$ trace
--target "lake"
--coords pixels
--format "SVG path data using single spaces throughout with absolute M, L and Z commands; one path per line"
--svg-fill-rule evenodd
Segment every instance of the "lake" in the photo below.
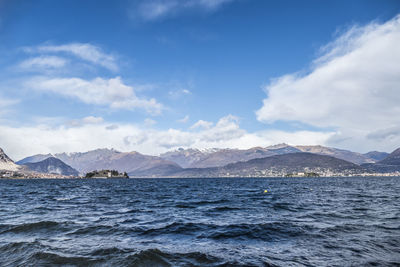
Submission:
M 277 178 L 209 179 L 122 179 L 22 180 L 0 180 L 0 266 L 51 266 L 56 265 L 79 266 L 361 266 L 400 266 L 400 177 L 348 177 L 344 178 Z

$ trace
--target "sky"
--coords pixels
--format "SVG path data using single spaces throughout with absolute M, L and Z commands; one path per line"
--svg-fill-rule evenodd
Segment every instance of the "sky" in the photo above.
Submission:
M 373 150 L 390 152 L 400 146 L 400 0 L 331 1 L 309 0 L 119 0 L 114 1 L 42 0 L 0 0 L 0 146 L 14 161 L 37 153 L 82 152 L 99 148 L 114 148 L 121 151 L 134 151 L 154 155 L 179 148 L 246 148 L 284 143 L 295 145 L 322 145 L 346 149 L 363 153 Z

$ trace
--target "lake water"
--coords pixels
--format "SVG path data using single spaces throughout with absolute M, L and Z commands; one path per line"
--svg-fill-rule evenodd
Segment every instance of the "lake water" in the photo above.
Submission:
M 52 266 L 56 265 L 79 266 L 366 266 L 400 266 L 400 177 L 348 178 L 290 178 L 240 179 L 132 179 L 108 180 L 104 179 L 80 180 L 0 180 L 0 266 Z

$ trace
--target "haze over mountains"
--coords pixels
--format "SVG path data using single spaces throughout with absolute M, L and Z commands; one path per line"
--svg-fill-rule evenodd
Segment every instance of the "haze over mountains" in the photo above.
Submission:
M 52 156 L 61 160 L 73 168 L 77 170 L 82 174 L 84 174 L 91 171 L 105 169 L 111 169 L 129 173 L 138 172 L 147 172 L 145 171 L 156 167 L 160 170 L 179 170 L 180 166 L 175 163 L 156 156 L 150 156 L 141 154 L 137 152 L 120 152 L 113 149 L 98 149 L 82 153 L 81 152 L 69 153 L 61 153 L 53 155 L 49 154 L 41 155 L 36 155 L 25 158 L 16 163 L 19 164 L 35 163 Z
M 144 155 L 137 152 L 122 152 L 112 149 L 100 149 L 84 152 L 33 155 L 18 161 L 16 165 L 1 149 L 0 158 L 0 169 L 7 170 L 18 170 L 22 168 L 28 169 L 33 171 L 75 176 L 96 170 L 107 169 L 114 169 L 121 172 L 125 172 L 134 177 L 170 177 L 228 176 L 235 176 L 274 175 L 278 176 L 293 172 L 315 172 L 342 175 L 367 172 L 375 172 L 384 173 L 400 171 L 400 148 L 391 154 L 375 151 L 363 154 L 341 149 L 319 146 L 291 146 L 284 143 L 268 147 L 256 147 L 244 150 L 236 149 L 209 149 L 205 150 L 193 149 L 180 149 L 155 156 Z
M 271 147 L 265 148 L 260 147 L 256 147 L 245 150 L 235 149 L 210 149 L 206 150 L 192 149 L 181 149 L 161 154 L 160 157 L 177 163 L 184 168 L 196 168 L 219 167 L 231 163 L 241 161 L 245 161 L 257 158 L 262 158 L 277 155 L 289 153 L 301 152 L 299 149 L 285 145 L 279 145 Z
M 307 152 L 315 154 L 331 156 L 357 164 L 374 163 L 388 155 L 388 153 L 382 152 L 371 152 L 364 154 L 340 149 L 321 146 L 292 146 L 285 144 L 279 144 L 272 146 L 263 148 L 261 147 L 256 147 L 245 150 L 235 149 L 216 149 L 203 151 L 196 149 L 181 149 L 161 154 L 160 157 L 177 163 L 184 168 L 195 168 L 218 167 L 231 163 L 241 161 L 245 161 L 257 158 L 262 158 L 277 155 L 300 152 Z
M 339 174 L 346 175 L 361 173 L 365 170 L 362 167 L 356 164 L 330 156 L 302 152 L 290 153 L 261 158 L 252 159 L 248 161 L 232 163 L 222 167 L 202 168 L 192 168 L 184 169 L 178 172 L 167 174 L 176 177 L 249 177 L 272 176 L 284 176 L 289 174 L 308 173 L 315 173 L 327 175 L 335 175 Z

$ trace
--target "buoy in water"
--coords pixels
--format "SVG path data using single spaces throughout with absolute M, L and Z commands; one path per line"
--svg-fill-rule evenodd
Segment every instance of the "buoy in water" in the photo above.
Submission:
M 264 193 L 268 193 L 268 189 L 267 191 L 265 188 Z

